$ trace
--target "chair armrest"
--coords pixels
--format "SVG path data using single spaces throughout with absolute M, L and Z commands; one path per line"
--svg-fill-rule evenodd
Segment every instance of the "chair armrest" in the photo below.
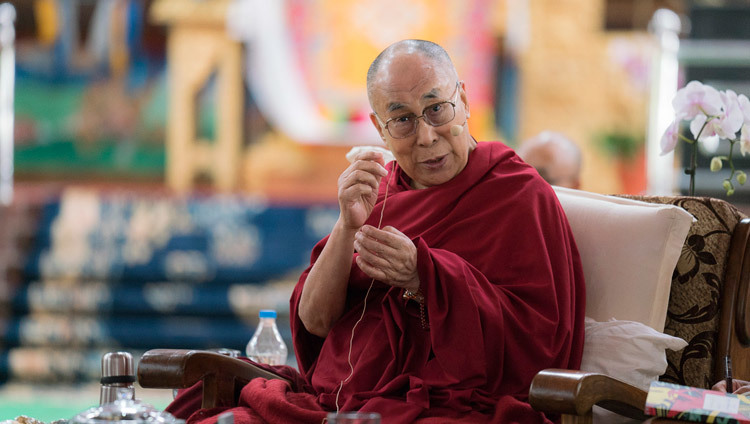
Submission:
M 235 406 L 242 386 L 254 378 L 261 377 L 268 379 L 282 379 L 294 389 L 292 382 L 285 378 L 250 363 L 214 352 L 195 350 L 161 349 L 154 349 L 146 352 L 140 359 L 137 372 L 139 384 L 145 388 L 188 388 L 203 380 L 203 408 L 211 408 L 217 406 Z
M 538 373 L 532 381 L 529 394 L 529 402 L 534 409 L 547 413 L 581 416 L 590 415 L 593 406 L 597 405 L 613 412 L 635 419 L 644 420 L 648 418 L 644 413 L 647 394 L 646 392 L 614 378 L 605 375 L 580 371 L 557 369 L 547 369 Z

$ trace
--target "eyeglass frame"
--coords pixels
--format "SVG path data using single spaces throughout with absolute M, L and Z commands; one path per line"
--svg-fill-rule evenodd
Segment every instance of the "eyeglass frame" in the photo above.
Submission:
M 373 112 L 381 127 L 386 130 L 391 137 L 395 139 L 404 139 L 416 134 L 418 125 L 418 119 L 422 118 L 425 123 L 433 127 L 445 125 L 455 119 L 456 114 L 455 109 L 458 99 L 459 89 L 463 81 L 460 80 L 456 82 L 456 87 L 453 96 L 453 100 L 446 100 L 429 105 L 422 110 L 422 115 L 416 116 L 413 118 L 414 124 L 414 130 L 409 134 L 402 137 L 394 137 L 387 125 L 393 120 L 401 118 L 402 116 L 390 118 L 383 123 L 377 113 Z M 452 106 L 454 114 L 452 118 L 441 124 L 435 125 L 428 121 L 425 115 L 424 111 L 430 108 L 444 103 L 448 103 Z

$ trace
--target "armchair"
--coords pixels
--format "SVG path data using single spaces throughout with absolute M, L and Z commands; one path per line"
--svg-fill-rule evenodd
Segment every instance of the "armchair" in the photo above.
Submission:
M 748 307 L 748 289 L 750 285 L 750 220 L 728 203 L 718 199 L 677 196 L 672 197 L 622 196 L 650 203 L 677 206 L 691 213 L 696 219 L 689 230 L 671 278 L 670 293 L 664 332 L 687 340 L 688 346 L 680 351 L 667 353 L 668 367 L 660 380 L 708 389 L 724 376 L 723 359 L 728 354 L 733 358 L 734 377 L 747 380 L 750 376 L 750 363 Z M 640 420 L 646 419 L 643 413 L 647 392 L 610 376 L 582 371 L 547 369 L 538 373 L 531 384 L 529 401 L 534 408 L 545 413 L 562 415 L 564 423 L 593 423 L 592 411 L 594 404 L 624 416 Z
M 735 378 L 750 379 L 750 349 L 745 348 L 750 342 L 750 317 L 747 313 L 750 290 L 750 220 L 728 203 L 716 199 L 679 196 L 669 197 L 592 196 L 639 204 L 674 205 L 689 212 L 697 220 L 679 238 L 669 269 L 656 270 L 668 278 L 666 288 L 657 288 L 645 298 L 655 301 L 642 311 L 645 318 L 615 315 L 619 319 L 635 320 L 688 341 L 688 348 L 668 355 L 668 370 L 661 378 L 667 381 L 700 387 L 708 387 L 722 376 L 721 360 L 728 352 L 734 359 Z M 187 388 L 203 380 L 203 407 L 225 406 L 236 401 L 242 386 L 254 377 L 283 378 L 242 361 L 209 352 L 157 349 L 144 354 L 138 366 L 138 380 L 144 388 Z M 610 376 L 579 371 L 550 369 L 541 371 L 532 382 L 528 400 L 535 409 L 554 415 L 562 414 L 564 422 L 592 423 L 592 409 L 595 404 L 625 416 L 644 420 L 645 391 Z M 591 217 L 582 216 L 584 230 L 573 228 L 583 258 L 586 252 L 577 231 L 585 231 Z M 637 277 L 644 267 L 638 263 L 619 263 L 618 267 L 632 270 Z M 623 225 L 615 212 L 609 215 L 612 225 Z M 557 190 L 565 209 L 564 191 Z M 636 243 L 635 250 L 646 249 Z M 621 313 L 627 315 L 631 309 L 624 309 Z M 592 291 L 593 296 L 607 298 Z M 588 289 L 589 274 L 585 268 Z M 570 220 L 573 212 L 566 209 Z

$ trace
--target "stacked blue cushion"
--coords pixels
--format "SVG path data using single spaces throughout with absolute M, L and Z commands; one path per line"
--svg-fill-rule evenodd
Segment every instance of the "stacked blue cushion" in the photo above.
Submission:
M 108 350 L 129 350 L 136 352 L 154 348 L 229 348 L 242 350 L 256 328 L 258 309 L 277 309 L 279 327 L 291 351 L 288 310 L 288 298 L 299 274 L 308 263 L 312 246 L 330 231 L 338 213 L 335 205 L 324 204 L 314 205 L 269 204 L 256 198 L 222 195 L 182 198 L 152 194 L 100 193 L 92 190 L 72 189 L 44 205 L 33 245 L 24 264 L 24 282 L 10 297 L 10 314 L 0 329 L 3 348 L 0 352 L 0 378 L 25 379 L 45 379 L 17 359 L 38 352 L 56 352 L 85 367 L 93 366 L 91 359 Z M 64 373 L 50 371 L 49 379 L 84 379 L 99 371 L 93 370 L 68 371 Z

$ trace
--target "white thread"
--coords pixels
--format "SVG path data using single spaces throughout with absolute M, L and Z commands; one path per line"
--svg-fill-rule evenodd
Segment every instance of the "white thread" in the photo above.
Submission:
M 341 382 L 335 398 L 336 412 L 338 414 L 340 410 L 339 403 L 339 396 L 344 384 L 350 380 L 353 375 L 354 371 L 353 365 L 351 361 L 351 355 L 353 347 L 353 342 L 355 329 L 364 317 L 366 309 L 368 296 L 374 284 L 375 278 L 373 277 L 370 284 L 363 301 L 363 307 L 361 315 L 357 322 L 353 326 L 350 339 L 348 357 L 348 362 L 350 369 L 350 374 L 343 380 Z M 387 201 L 390 183 L 392 178 L 395 173 L 395 169 L 392 170 L 387 183 L 382 207 L 377 229 L 380 229 L 382 224 L 386 202 Z

